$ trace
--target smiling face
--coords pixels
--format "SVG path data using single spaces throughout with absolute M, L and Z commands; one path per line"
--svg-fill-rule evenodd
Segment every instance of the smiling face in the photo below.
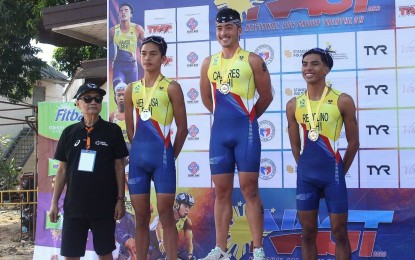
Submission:
M 307 55 L 303 58 L 302 65 L 302 75 L 305 81 L 309 84 L 319 84 L 324 83 L 325 85 L 325 78 L 327 74 L 328 74 L 330 70 L 327 66 L 322 60 L 320 55 L 318 54 L 313 54 L 315 53 Z
M 239 41 L 240 35 L 242 31 L 242 28 L 233 23 L 217 23 L 216 26 L 216 36 L 219 43 L 220 43 L 222 47 L 227 48 L 232 47 L 236 45 L 239 45 Z

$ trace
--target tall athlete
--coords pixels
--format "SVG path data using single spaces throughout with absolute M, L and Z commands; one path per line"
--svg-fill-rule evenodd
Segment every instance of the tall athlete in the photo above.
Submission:
M 261 148 L 257 118 L 263 114 L 273 99 L 271 89 L 270 76 L 265 63 L 258 55 L 241 49 L 239 45 L 239 39 L 242 31 L 240 14 L 236 10 L 225 8 L 219 11 L 216 17 L 216 37 L 222 47 L 222 51 L 205 59 L 202 65 L 200 87 L 203 104 L 215 116 L 211 131 L 210 146 L 210 166 L 216 194 L 214 210 L 216 237 L 216 245 L 205 259 L 226 259 L 230 257 L 226 252 L 226 248 L 230 222 L 232 217 L 232 195 L 235 164 L 238 170 L 241 190 L 246 202 L 247 209 L 246 213 L 249 226 L 253 238 L 254 252 L 254 259 L 264 259 L 264 252 L 262 246 L 263 222 L 263 207 L 258 191 L 258 182 Z M 254 100 L 255 90 L 259 95 L 258 101 Z
M 333 66 L 333 60 L 329 52 L 320 48 L 315 48 L 304 53 L 302 61 L 302 75 L 307 84 L 307 91 L 298 97 L 292 99 L 287 103 L 286 112 L 288 123 L 288 131 L 293 155 L 297 163 L 297 193 L 296 197 L 298 214 L 302 229 L 302 259 L 317 259 L 316 237 L 318 232 L 317 223 L 320 193 L 324 193 L 329 214 L 332 232 L 336 243 L 335 255 L 337 260 L 351 259 L 351 250 L 347 232 L 348 206 L 347 191 L 345 181 L 345 176 L 351 165 L 359 146 L 358 126 L 355 114 L 356 110 L 353 99 L 348 95 L 326 85 L 326 76 Z M 338 139 L 344 122 L 346 137 L 348 143 L 343 160 L 339 154 L 338 145 Z
M 124 3 L 120 5 L 118 13 L 119 23 L 110 29 L 109 36 L 110 44 L 114 44 L 114 48 L 113 75 L 113 87 L 117 86 L 118 83 L 123 82 L 127 84 L 138 80 L 137 56 L 139 55 L 139 43 L 144 37 L 144 30 L 140 25 L 130 22 L 134 12 L 132 5 Z
M 153 179 L 156 192 L 158 214 L 164 229 L 163 239 L 168 259 L 176 259 L 178 250 L 176 227 L 172 209 L 175 200 L 176 178 L 175 161 L 181 150 L 188 132 L 187 127 L 186 111 L 181 86 L 176 82 L 165 77 L 161 73 L 161 65 L 166 59 L 167 44 L 162 37 L 150 36 L 142 40 L 141 57 L 141 62 L 144 69 L 144 79 L 129 84 L 125 92 L 125 116 L 128 138 L 131 144 L 129 178 L 128 182 L 131 200 L 135 211 L 136 221 L 136 239 L 137 260 L 146 259 L 149 246 L 150 196 L 150 183 Z M 170 127 L 174 117 L 176 123 L 177 131 L 173 146 L 170 140 Z M 133 110 L 135 110 L 137 117 L 133 119 Z

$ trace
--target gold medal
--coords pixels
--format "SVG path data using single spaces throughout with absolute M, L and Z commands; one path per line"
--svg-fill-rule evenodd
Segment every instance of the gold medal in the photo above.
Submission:
M 142 110 L 140 114 L 140 118 L 144 121 L 146 121 L 150 119 L 151 117 L 151 112 L 149 110 L 143 109 L 145 110 Z
M 325 98 L 328 91 L 328 87 L 326 85 L 321 96 L 316 110 L 314 114 L 313 114 L 310 102 L 310 99 L 308 95 L 308 90 L 307 93 L 307 99 L 306 101 L 308 118 L 309 118 L 310 129 L 308 133 L 308 138 L 312 141 L 314 142 L 318 140 L 319 136 L 318 128 L 317 124 L 319 115 L 319 110 Z
M 318 130 L 316 129 L 310 129 L 308 133 L 308 138 L 312 141 L 314 142 L 318 140 L 319 136 Z
M 222 94 L 226 94 L 225 95 L 229 93 L 231 89 L 230 85 L 229 85 L 226 83 L 222 83 L 219 89 L 219 90 Z

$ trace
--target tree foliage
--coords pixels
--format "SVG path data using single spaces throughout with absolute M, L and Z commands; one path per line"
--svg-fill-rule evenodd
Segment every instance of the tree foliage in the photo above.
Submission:
M 34 56 L 42 50 L 31 45 L 30 40 L 39 38 L 37 29 L 42 17 L 42 9 L 49 7 L 71 3 L 84 1 L 86 0 L 0 0 L 0 88 L 0 95 L 12 100 L 22 100 L 32 96 L 32 87 L 36 80 L 41 80 L 41 68 L 47 65 L 44 61 Z M 88 46 L 86 47 L 78 47 L 58 48 L 55 53 L 53 66 L 56 66 L 58 70 L 65 71 L 72 77 L 76 70 L 80 65 L 81 61 L 86 59 L 101 58 L 106 57 L 106 52 L 104 48 Z
M 35 56 L 40 50 L 30 45 L 30 40 L 36 36 L 36 27 L 33 27 L 33 22 L 36 18 L 33 4 L 37 1 L 15 0 L 0 0 L 0 57 L 0 95 L 4 96 L 10 99 L 22 100 L 25 98 L 30 97 L 33 83 L 41 78 L 40 69 L 47 64 Z
M 52 65 L 60 71 L 64 71 L 71 77 L 73 77 L 80 66 L 82 61 L 86 60 L 102 58 L 106 58 L 106 49 L 101 47 L 95 46 L 84 46 L 80 47 L 59 47 L 54 50 Z
M 0 190 L 14 190 L 16 186 L 18 183 L 18 176 L 20 172 L 20 169 L 15 166 L 14 159 L 8 161 L 1 159 L 0 162 Z M 0 136 L 0 158 L 3 158 L 3 149 L 7 148 L 9 145 L 9 139 L 6 137 Z

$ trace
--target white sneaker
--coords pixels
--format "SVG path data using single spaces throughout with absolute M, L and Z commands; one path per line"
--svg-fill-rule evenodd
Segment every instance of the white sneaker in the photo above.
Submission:
M 255 260 L 264 260 L 265 258 L 265 254 L 263 249 L 262 247 L 260 248 L 255 248 L 253 253 L 254 259 Z
M 204 258 L 198 260 L 230 260 L 230 254 L 226 254 L 228 253 L 222 251 L 221 248 L 216 246 L 215 248 L 211 250 L 211 252 Z

